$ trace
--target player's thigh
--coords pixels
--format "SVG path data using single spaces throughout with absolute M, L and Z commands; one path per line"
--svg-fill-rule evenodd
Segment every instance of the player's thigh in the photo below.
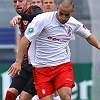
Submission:
M 60 71 L 56 73 L 58 73 L 55 78 L 54 83 L 56 90 L 61 89 L 59 88 L 66 87 L 73 88 L 75 84 L 74 83 L 74 74 L 72 66 L 72 64 L 70 63 L 67 64 L 69 65 L 65 64 L 62 66 L 60 67 L 63 69 L 59 70 Z
M 43 100 L 45 100 L 45 96 L 46 98 L 49 98 L 48 96 L 52 94 L 55 92 L 54 86 L 53 85 L 52 82 L 48 81 L 48 82 L 42 82 L 42 83 L 40 83 L 35 86 L 37 87 L 37 93 L 40 99 L 41 98 L 41 100 L 42 100 L 42 98 L 44 98 Z M 46 99 L 49 100 L 49 99 Z M 50 100 L 51 100 L 51 99 Z
M 37 90 L 36 92 L 34 81 L 32 76 L 26 85 L 23 90 L 24 91 L 31 95 L 33 97 L 35 95 L 37 95 Z
M 19 76 L 18 76 L 14 78 L 11 83 L 10 88 L 12 91 L 17 90 L 18 90 L 18 96 L 20 94 L 23 89 L 26 85 L 28 81 L 26 78 Z
M 22 91 L 20 95 L 19 100 L 31 100 L 33 96 L 27 92 L 23 91 Z
M 58 93 L 62 100 L 66 98 L 70 98 L 71 98 L 72 90 L 71 88 L 67 87 L 63 87 L 59 89 L 58 88 Z M 68 99 L 68 100 L 69 100 L 70 99 Z

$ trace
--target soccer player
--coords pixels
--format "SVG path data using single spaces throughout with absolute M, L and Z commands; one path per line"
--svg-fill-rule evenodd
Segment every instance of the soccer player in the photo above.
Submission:
M 21 93 L 20 100 L 31 100 L 32 97 L 37 94 L 37 93 L 34 86 L 32 72 L 32 66 L 33 65 L 29 64 L 28 59 L 28 50 L 31 43 L 29 43 L 29 44 L 26 51 L 24 55 L 22 66 L 20 74 L 17 74 L 13 77 L 12 82 L 9 88 L 6 93 L 5 100 L 15 100 L 20 93 Z M 19 33 L 17 40 L 18 38 L 19 44 L 21 39 L 24 35 L 24 32 L 30 22 L 33 18 L 37 15 L 42 13 L 42 9 L 41 11 L 40 7 L 36 6 L 30 6 L 30 0 L 13 0 L 14 6 L 16 11 L 21 17 L 20 19 L 16 20 L 14 20 L 18 18 L 14 17 L 11 21 L 10 24 L 13 26 L 17 24 L 19 24 L 20 31 L 20 35 Z M 34 17 L 32 18 L 31 19 L 31 20 L 27 21 L 27 19 L 26 21 L 27 17 Z M 28 92 L 30 95 L 27 96 Z M 24 95 L 22 95 L 23 93 L 24 91 Z M 33 14 L 32 15 L 32 16 L 29 15 Z M 29 16 L 26 16 L 27 15 Z
M 100 50 L 100 44 L 99 42 L 93 34 L 80 22 L 73 17 L 72 16 L 73 12 L 74 14 L 74 4 L 72 0 L 61 0 L 57 10 L 57 12 L 50 12 L 41 14 L 36 16 L 31 23 L 27 28 L 25 32 L 25 36 L 21 39 L 21 41 L 16 59 L 15 63 L 9 68 L 8 73 L 9 74 L 13 77 L 15 74 L 15 73 L 19 73 L 21 69 L 21 65 L 23 54 L 24 53 L 29 42 L 29 41 L 32 42 L 30 54 L 30 60 L 33 66 L 33 74 L 35 81 L 35 85 L 37 92 L 38 95 L 41 100 L 53 100 L 52 92 L 53 93 L 57 90 L 59 95 L 62 100 L 71 100 L 72 89 L 74 85 L 74 77 L 73 72 L 72 63 L 70 59 L 70 52 L 69 47 L 68 45 L 72 34 L 76 34 L 86 39 L 88 43 Z M 68 46 L 68 50 L 66 53 L 66 49 Z M 34 58 L 36 59 L 31 59 Z
M 57 7 L 56 2 L 56 0 L 31 0 L 31 5 L 33 5 L 33 6 L 37 5 L 42 9 L 43 9 L 44 12 L 48 12 L 55 11 Z M 60 99 L 57 92 L 55 92 L 54 95 L 54 100 L 60 100 Z M 38 98 L 38 97 L 37 96 L 37 98 Z
M 40 7 L 42 9 L 43 9 L 42 6 L 42 0 L 31 0 L 31 5 L 35 6 L 36 5 Z
M 33 65 L 33 75 L 38 96 L 39 96 L 40 100 L 53 100 L 53 96 L 52 94 L 56 91 L 58 91 L 59 97 L 60 95 L 61 100 L 71 100 L 72 89 L 74 86 L 74 76 L 73 72 L 72 63 L 70 59 L 70 50 L 68 45 L 72 34 L 76 34 L 87 40 L 88 43 L 100 50 L 100 44 L 96 37 L 87 29 L 85 25 L 84 25 L 79 21 L 75 19 L 72 15 L 74 12 L 74 5 L 73 0 L 60 0 L 57 11 L 53 12 L 49 12 L 38 15 L 34 18 L 27 28 L 25 32 L 25 36 L 21 39 L 21 41 L 15 63 L 12 64 L 8 71 L 8 75 L 9 74 L 13 77 L 16 73 L 20 73 L 23 55 L 29 43 L 29 41 L 32 42 L 30 49 L 29 55 L 31 64 Z M 66 53 L 66 48 L 68 48 L 67 51 Z
M 43 7 L 43 11 L 46 12 L 48 12 L 56 10 L 57 6 L 56 8 L 57 4 L 56 6 L 56 0 L 42 0 Z
M 56 8 L 56 1 L 55 0 L 47 0 L 45 1 L 45 0 L 31 0 L 31 5 L 35 6 L 36 5 L 40 7 L 43 9 L 43 8 L 46 8 L 44 9 L 45 10 L 49 12 L 49 11 L 53 11 Z M 13 26 L 16 25 L 21 20 L 21 16 L 22 16 L 22 18 L 31 21 L 33 16 L 33 15 L 27 16 L 26 14 L 23 14 L 23 16 L 22 16 L 22 13 L 21 16 L 16 16 L 16 17 L 14 17 L 14 20 L 11 21 L 10 23 L 11 23 L 11 26 Z M 29 97 L 28 95 L 30 95 L 30 93 L 28 93 L 28 91 L 27 91 L 27 96 L 25 91 L 22 91 L 22 93 L 21 93 L 21 97 L 23 97 L 23 100 L 24 98 Z M 54 97 L 54 99 L 59 100 L 59 97 L 57 96 L 57 94 L 55 95 L 56 97 Z M 48 9 L 48 4 L 49 4 L 51 9 Z M 43 4 L 41 5 L 41 3 Z M 17 45 L 18 46 L 19 43 Z M 17 39 L 17 40 L 20 41 Z M 37 99 L 38 99 L 38 96 Z M 16 18 L 16 17 L 18 17 Z M 45 11 L 44 11 L 45 12 Z M 19 19 L 19 20 L 18 20 Z M 14 22 L 13 22 L 14 21 Z M 32 83 L 32 82 L 31 83 Z

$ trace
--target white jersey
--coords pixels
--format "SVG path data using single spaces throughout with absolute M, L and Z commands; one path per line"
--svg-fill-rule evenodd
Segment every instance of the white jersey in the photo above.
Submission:
M 26 38 L 31 42 L 32 42 L 32 44 L 29 50 L 29 56 L 31 64 L 35 67 L 46 67 L 55 66 L 60 64 L 65 63 L 70 61 L 70 55 L 71 57 L 69 46 L 68 46 L 70 39 L 71 41 L 71 36 L 74 34 L 76 34 L 84 38 L 86 38 L 91 34 L 89 30 L 80 22 L 75 19 L 76 18 L 70 17 L 70 19 L 64 24 L 62 24 L 57 20 L 56 15 L 56 11 L 54 12 L 49 12 L 38 15 L 37 15 L 29 25 L 26 30 L 25 33 Z

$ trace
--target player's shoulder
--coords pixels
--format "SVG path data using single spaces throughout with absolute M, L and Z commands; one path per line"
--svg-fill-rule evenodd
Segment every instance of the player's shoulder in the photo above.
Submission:
M 69 20 L 68 19 L 68 23 L 70 23 L 77 24 L 75 25 L 82 23 L 76 19 L 76 18 L 71 16 Z
M 72 21 L 76 22 L 74 23 L 79 22 L 76 18 L 71 16 L 69 20 L 70 22 L 74 22 Z
M 29 14 L 35 14 L 33 13 L 39 14 L 43 13 L 42 9 L 40 7 L 36 6 L 30 6 L 27 10 L 26 12 Z

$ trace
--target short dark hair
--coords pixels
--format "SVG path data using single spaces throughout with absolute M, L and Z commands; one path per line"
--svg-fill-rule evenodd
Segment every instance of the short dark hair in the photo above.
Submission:
M 60 4 L 65 7 L 68 8 L 66 7 L 72 6 L 74 9 L 74 4 L 73 0 L 60 0 L 58 5 L 60 5 Z

